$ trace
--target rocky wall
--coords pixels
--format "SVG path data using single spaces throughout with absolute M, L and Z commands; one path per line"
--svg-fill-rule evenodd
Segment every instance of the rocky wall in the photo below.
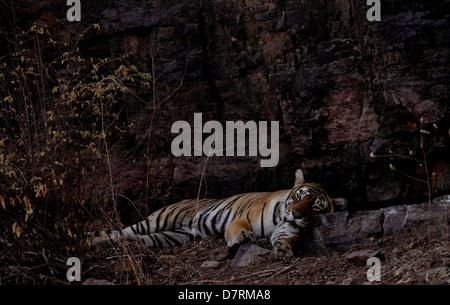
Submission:
M 80 45 L 86 55 L 117 57 L 128 53 L 141 70 L 151 72 L 153 63 L 157 80 L 155 101 L 152 90 L 142 88 L 135 93 L 148 103 L 144 104 L 129 93 L 121 97 L 124 106 L 126 123 L 131 125 L 127 139 L 114 147 L 112 155 L 116 191 L 136 201 L 149 202 L 170 202 L 197 195 L 202 174 L 201 196 L 223 197 L 242 192 L 275 190 L 292 186 L 295 168 L 303 168 L 307 180 L 321 183 L 334 195 L 348 197 L 351 209 L 379 207 L 395 202 L 421 201 L 426 195 L 427 185 L 390 169 L 391 162 L 400 171 L 417 178 L 425 179 L 424 165 L 399 157 L 413 155 L 420 159 L 420 118 L 423 118 L 423 127 L 437 136 L 424 137 L 427 148 L 434 146 L 427 156 L 428 168 L 434 172 L 432 190 L 436 193 L 450 191 L 448 101 L 450 77 L 449 65 L 450 55 L 450 1 L 382 0 L 381 22 L 370 22 L 366 19 L 367 5 L 363 0 L 303 0 L 240 0 L 156 1 L 126 0 L 120 1 L 82 2 L 82 21 L 72 27 L 101 23 L 101 31 L 87 36 Z M 170 148 L 175 135 L 171 133 L 171 125 L 178 120 L 193 122 L 194 112 L 202 112 L 204 121 L 280 121 L 280 160 L 275 168 L 261 168 L 257 157 L 173 157 Z M 42 22 L 62 27 L 68 26 L 65 17 L 66 6 L 57 1 L 39 1 L 39 4 L 15 8 L 17 20 Z M 144 155 L 146 140 L 151 127 L 151 161 L 149 176 Z M 95 177 L 95 187 L 98 192 L 109 189 L 107 178 Z M 138 158 L 130 165 L 124 156 L 130 151 L 137 152 Z M 147 175 L 155 192 L 146 192 Z M 158 108 L 153 119 L 153 104 Z M 371 153 L 383 157 L 370 158 Z M 438 124 L 436 132 L 431 124 Z
M 421 234 L 428 237 L 439 238 L 447 236 L 448 232 L 448 211 L 450 200 L 449 195 L 435 198 L 431 203 L 427 203 L 408 205 L 396 205 L 377 210 L 365 211 L 359 211 L 352 215 L 346 211 L 319 215 L 315 217 L 313 230 L 307 244 L 310 249 L 319 249 L 325 247 L 340 247 L 344 248 L 359 243 L 363 243 L 369 239 L 375 237 L 379 238 L 383 237 L 387 238 L 399 234 Z

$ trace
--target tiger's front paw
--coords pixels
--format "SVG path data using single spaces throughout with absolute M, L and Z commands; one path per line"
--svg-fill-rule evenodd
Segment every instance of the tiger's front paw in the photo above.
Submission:
M 276 259 L 290 258 L 294 256 L 293 252 L 290 245 L 284 243 L 278 242 L 273 246 L 272 252 L 273 250 L 273 254 Z
M 248 242 L 255 242 L 256 240 L 254 233 L 246 230 L 242 230 L 237 234 L 232 238 L 232 239 L 228 241 L 227 245 L 230 250 L 231 253 L 235 253 L 241 244 Z

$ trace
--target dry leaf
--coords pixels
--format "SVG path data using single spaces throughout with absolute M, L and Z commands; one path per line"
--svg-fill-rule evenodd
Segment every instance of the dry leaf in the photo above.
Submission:
M 27 211 L 32 210 L 31 203 L 29 199 L 28 199 L 26 195 L 23 199 L 24 204 Z
M 4 197 L 1 195 L 0 196 L 0 202 L 4 210 L 6 210 L 6 206 Z
M 21 228 L 17 223 L 16 221 L 12 226 L 13 233 L 15 233 L 16 234 L 19 239 L 21 234 L 22 229 Z
M 33 211 L 30 200 L 29 200 L 26 195 L 23 199 L 23 200 L 26 210 L 25 222 L 27 222 L 29 215 L 33 214 Z

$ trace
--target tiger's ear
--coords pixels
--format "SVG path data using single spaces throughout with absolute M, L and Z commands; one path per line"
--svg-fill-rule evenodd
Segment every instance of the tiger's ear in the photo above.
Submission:
M 336 210 L 342 210 L 346 208 L 347 206 L 347 200 L 344 198 L 333 198 L 332 201 L 333 205 Z
M 294 187 L 298 186 L 305 183 L 305 181 L 303 173 L 301 169 L 297 169 L 295 173 L 295 180 Z

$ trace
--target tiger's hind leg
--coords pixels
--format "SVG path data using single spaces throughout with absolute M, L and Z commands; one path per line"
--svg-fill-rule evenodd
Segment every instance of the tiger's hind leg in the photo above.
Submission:
M 249 222 L 241 219 L 237 219 L 232 221 L 226 230 L 225 235 L 225 239 L 226 239 L 229 250 L 233 256 L 236 254 L 237 250 L 241 244 L 248 242 L 255 242 L 256 238 L 255 239 L 255 234 L 251 231 L 251 227 Z

